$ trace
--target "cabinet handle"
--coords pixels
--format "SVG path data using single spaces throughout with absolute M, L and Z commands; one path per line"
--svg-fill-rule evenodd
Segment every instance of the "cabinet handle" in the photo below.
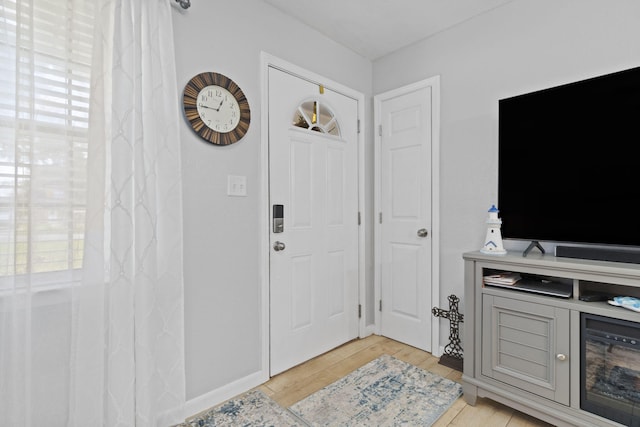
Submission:
M 567 358 L 568 357 L 564 354 L 557 354 L 556 357 L 559 361 L 565 361 Z

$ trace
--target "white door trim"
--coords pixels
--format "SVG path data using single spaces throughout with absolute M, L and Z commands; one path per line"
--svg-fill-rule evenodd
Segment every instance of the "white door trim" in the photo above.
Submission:
M 440 234 L 439 223 L 439 190 L 440 186 L 439 179 L 440 119 L 440 76 L 435 76 L 424 80 L 379 94 L 374 96 L 374 120 L 375 124 L 374 139 L 374 210 L 376 218 L 374 222 L 374 233 L 375 271 L 374 275 L 375 301 L 381 301 L 381 223 L 376 217 L 381 210 L 380 202 L 381 198 L 381 137 L 380 133 L 381 107 L 383 101 L 415 91 L 422 88 L 431 87 L 432 101 L 432 160 L 431 169 L 432 173 L 431 180 L 432 186 L 431 215 L 432 221 L 430 233 L 432 244 L 432 267 L 431 276 L 432 290 L 431 295 L 433 304 L 439 305 L 440 301 L 439 262 L 439 238 Z M 432 354 L 436 356 L 442 355 L 439 341 L 440 319 L 435 317 L 432 322 L 431 342 Z M 375 314 L 376 333 L 380 334 L 380 312 L 376 307 Z
M 269 373 L 269 357 L 270 353 L 269 328 L 269 264 L 270 249 L 269 214 L 269 174 L 268 107 L 268 71 L 270 67 L 276 68 L 309 81 L 315 82 L 358 101 L 358 117 L 360 122 L 358 136 L 358 209 L 361 221 L 358 230 L 358 299 L 362 309 L 362 315 L 359 320 L 359 337 L 366 336 L 365 314 L 366 310 L 366 299 L 365 236 L 368 220 L 365 210 L 366 206 L 364 164 L 365 129 L 364 110 L 364 94 L 295 65 L 265 52 L 261 52 L 261 149 L 260 200 L 259 221 L 261 233 L 260 265 L 261 277 L 261 320 L 262 346 L 261 371 L 268 379 Z

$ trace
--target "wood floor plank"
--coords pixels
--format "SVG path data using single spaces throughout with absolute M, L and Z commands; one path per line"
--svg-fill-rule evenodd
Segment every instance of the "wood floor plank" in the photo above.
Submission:
M 405 362 L 410 364 L 417 365 L 424 362 L 428 359 L 434 357 L 425 351 L 406 345 L 401 350 L 393 354 L 394 357 Z
M 450 425 L 450 424 L 455 418 L 467 405 L 465 401 L 461 398 L 458 398 L 452 405 L 433 425 L 433 427 L 446 427 Z
M 328 385 L 340 379 L 340 376 L 335 375 L 328 371 L 323 371 L 306 378 L 304 382 L 299 382 L 294 386 L 286 388 L 280 392 L 276 393 L 270 397 L 282 406 L 289 407 L 295 403 L 305 398 Z
M 280 392 L 289 387 L 293 384 L 304 381 L 308 377 L 326 370 L 326 367 L 339 363 L 342 359 L 323 355 L 288 370 L 271 378 L 268 385 L 275 393 Z
M 506 427 L 513 415 L 513 409 L 489 400 L 479 399 L 474 407 L 466 405 L 453 419 L 448 425 L 459 427 Z
M 554 427 L 553 425 L 523 413 L 515 411 L 511 419 L 507 425 L 507 427 Z
M 453 371 L 449 374 L 445 376 L 445 378 L 455 381 L 461 384 L 462 384 L 462 372 L 454 370 L 451 370 Z
M 352 372 L 358 368 L 374 360 L 383 354 L 387 354 L 382 346 L 378 343 L 374 344 L 374 345 L 367 347 L 356 353 L 344 359 L 341 363 L 328 367 L 330 371 L 339 376 L 344 376 Z

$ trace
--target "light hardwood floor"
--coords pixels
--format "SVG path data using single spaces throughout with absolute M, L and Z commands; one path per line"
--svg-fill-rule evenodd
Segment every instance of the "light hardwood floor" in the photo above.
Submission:
M 272 378 L 258 388 L 282 406 L 288 407 L 380 356 L 386 354 L 455 381 L 460 382 L 462 373 L 437 363 L 439 359 L 426 352 L 384 337 L 374 335 L 363 339 L 355 340 L 293 368 Z M 467 405 L 463 398 L 459 398 L 443 416 L 435 423 L 434 427 L 454 426 L 459 427 L 531 427 L 535 426 L 547 427 L 551 425 L 488 399 L 479 398 L 475 406 Z

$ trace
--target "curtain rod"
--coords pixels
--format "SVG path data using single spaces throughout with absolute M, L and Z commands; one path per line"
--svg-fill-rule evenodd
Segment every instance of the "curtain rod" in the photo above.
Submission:
M 191 5 L 190 0 L 174 0 L 184 9 L 188 9 Z

